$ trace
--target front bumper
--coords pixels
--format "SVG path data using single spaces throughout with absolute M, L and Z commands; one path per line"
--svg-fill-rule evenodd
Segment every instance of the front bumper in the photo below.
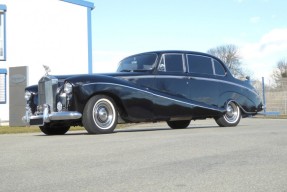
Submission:
M 48 123 L 52 121 L 70 120 L 74 120 L 79 119 L 82 117 L 82 114 L 78 112 L 74 111 L 55 112 L 49 113 L 48 107 L 44 105 L 44 109 L 42 114 L 32 115 L 31 114 L 29 109 L 26 109 L 26 113 L 25 116 L 22 117 L 22 121 L 27 125 L 36 125 L 40 126 L 45 124 L 43 123 Z

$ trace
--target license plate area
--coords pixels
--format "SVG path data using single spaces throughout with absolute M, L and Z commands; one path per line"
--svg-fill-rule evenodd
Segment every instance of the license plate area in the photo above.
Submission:
M 34 119 L 30 119 L 30 125 L 36 125 L 40 126 L 44 125 L 44 119 L 42 118 L 32 118 Z

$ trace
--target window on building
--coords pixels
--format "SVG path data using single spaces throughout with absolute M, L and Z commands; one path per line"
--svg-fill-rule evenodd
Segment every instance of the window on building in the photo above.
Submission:
M 5 48 L 6 44 L 6 28 L 5 30 L 6 24 L 6 6 L 0 4 L 0 60 L 6 60 L 6 46 Z
M 7 70 L 5 69 L 0 69 L 0 104 L 5 104 L 6 102 L 6 80 Z

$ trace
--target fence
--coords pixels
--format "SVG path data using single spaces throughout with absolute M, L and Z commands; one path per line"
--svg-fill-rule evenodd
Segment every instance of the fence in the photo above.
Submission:
M 261 97 L 263 102 L 264 102 L 266 108 L 265 108 L 264 112 L 271 114 L 274 114 L 287 115 L 287 78 L 283 78 L 275 83 L 265 82 L 263 77 L 261 81 L 254 81 L 253 84 L 254 86 L 257 90 Z

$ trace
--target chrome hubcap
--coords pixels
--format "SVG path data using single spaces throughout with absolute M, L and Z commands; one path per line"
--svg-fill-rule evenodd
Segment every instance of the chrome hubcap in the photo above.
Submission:
M 234 103 L 233 102 L 229 102 L 227 105 L 227 111 L 225 115 L 224 114 L 224 118 L 227 122 L 231 123 L 235 123 L 240 117 L 240 113 L 239 109 L 240 110 L 238 106 Z
M 108 129 L 112 127 L 115 121 L 115 109 L 113 105 L 109 100 L 105 99 L 99 99 L 94 106 L 93 111 L 93 119 L 96 125 L 101 129 Z
M 106 108 L 100 108 L 98 111 L 98 116 L 99 120 L 101 120 L 103 122 L 107 121 L 108 117 L 108 114 Z

